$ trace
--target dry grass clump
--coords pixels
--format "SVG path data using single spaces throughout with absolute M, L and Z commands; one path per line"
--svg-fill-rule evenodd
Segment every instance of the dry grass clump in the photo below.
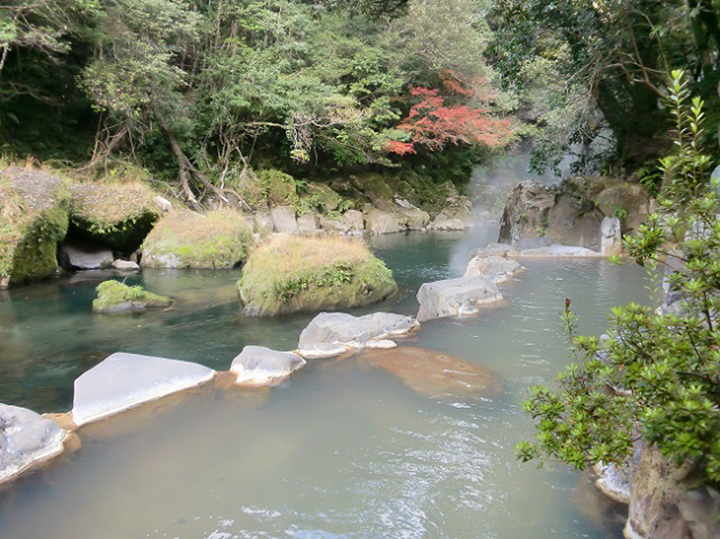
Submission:
M 71 185 L 72 203 L 71 208 L 73 219 L 108 227 L 115 226 L 125 221 L 141 218 L 144 214 L 149 213 L 159 216 L 159 211 L 152 201 L 155 194 L 149 186 L 139 181 L 122 183 L 112 181 L 110 182 L 82 182 Z
M 281 313 L 344 308 L 370 304 L 386 298 L 398 289 L 389 269 L 373 255 L 363 240 L 329 236 L 310 237 L 276 236 L 255 250 L 249 257 L 238 285 L 241 298 L 245 305 L 245 313 L 251 315 L 269 315 Z

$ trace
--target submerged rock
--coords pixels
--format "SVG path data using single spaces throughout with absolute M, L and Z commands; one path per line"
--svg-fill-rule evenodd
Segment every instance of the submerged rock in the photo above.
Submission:
M 265 385 L 280 381 L 306 365 L 306 361 L 296 353 L 275 351 L 268 348 L 257 346 L 246 346 L 238 356 L 233 360 L 230 370 L 236 374 L 236 384 Z
M 477 277 L 442 280 L 421 285 L 417 295 L 420 306 L 417 316 L 418 321 L 422 322 L 433 319 L 451 316 L 460 316 L 477 313 L 481 307 L 501 302 L 503 298 L 494 282 L 486 276 L 477 276 Z
M 4 404 L 0 404 L 0 484 L 13 479 L 24 472 L 36 467 L 63 452 L 67 433 L 54 421 L 46 418 L 28 409 Z
M 146 291 L 140 285 L 131 287 L 114 280 L 110 280 L 104 282 L 97 286 L 98 297 L 93 302 L 93 311 L 98 313 L 115 314 L 134 312 L 141 312 L 151 308 L 162 308 L 169 307 L 174 301 L 170 298 L 162 296 Z
M 358 317 L 345 313 L 319 313 L 301 333 L 297 352 L 305 358 L 332 357 L 339 355 L 348 349 L 362 349 L 368 347 L 385 347 L 390 346 L 387 341 L 395 337 L 405 335 L 419 328 L 418 322 L 411 317 L 390 313 L 374 313 Z
M 462 359 L 436 351 L 412 347 L 399 347 L 391 350 L 373 350 L 364 352 L 361 357 L 373 366 L 383 369 L 400 378 L 406 385 L 419 393 L 433 398 L 450 397 L 461 395 L 469 395 L 494 396 L 502 394 L 503 390 L 501 382 L 490 370 Z
M 215 376 L 215 371 L 201 365 L 189 362 L 120 352 L 113 354 L 75 380 L 72 415 L 74 423 L 79 426 L 108 417 L 145 403 L 150 402 L 179 391 L 198 386 L 211 380 Z

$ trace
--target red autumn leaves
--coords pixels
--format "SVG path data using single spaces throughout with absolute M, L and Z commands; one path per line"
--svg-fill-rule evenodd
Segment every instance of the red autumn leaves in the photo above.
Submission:
M 510 134 L 510 123 L 508 119 L 498 119 L 489 115 L 487 111 L 462 104 L 447 106 L 444 97 L 439 94 L 439 90 L 417 87 L 411 91 L 412 96 L 421 100 L 412 106 L 407 117 L 396 127 L 409 134 L 409 141 L 390 141 L 387 146 L 387 152 L 399 155 L 413 154 L 421 147 L 429 151 L 441 150 L 449 144 L 464 144 L 494 147 L 502 145 Z M 471 92 L 466 90 L 460 93 L 466 96 Z

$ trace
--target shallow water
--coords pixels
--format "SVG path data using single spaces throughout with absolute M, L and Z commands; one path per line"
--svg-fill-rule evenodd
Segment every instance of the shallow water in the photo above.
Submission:
M 489 309 L 474 319 L 429 321 L 407 344 L 437 350 L 491 369 L 500 379 L 505 392 L 500 396 L 458 394 L 452 398 L 434 399 L 418 394 L 391 374 L 372 367 L 360 357 L 342 361 L 311 361 L 306 369 L 270 392 L 202 390 L 153 412 L 137 412 L 82 429 L 83 449 L 0 493 L 0 539 L 175 538 L 225 539 L 251 537 L 544 538 L 619 537 L 618 527 L 598 528 L 570 503 L 578 477 L 561 467 L 540 470 L 514 460 L 513 443 L 532 434 L 532 426 L 519 407 L 530 385 L 550 380 L 569 359 L 558 315 L 568 296 L 585 332 L 600 333 L 611 305 L 644 298 L 643 271 L 596 260 L 527 261 L 528 270 L 502 288 L 508 305 Z M 146 271 L 140 279 L 149 289 L 179 298 L 171 311 L 127 317 L 92 317 L 88 312 L 93 283 L 54 282 L 6 293 L 0 303 L 1 340 L 0 359 L 0 401 L 31 406 L 42 411 L 69 407 L 73 378 L 112 351 L 123 350 L 199 361 L 216 368 L 225 368 L 246 343 L 291 349 L 311 316 L 304 315 L 263 321 L 240 317 L 233 285 L 237 273 Z M 470 240 L 454 235 L 397 235 L 373 239 L 373 248 L 393 269 L 405 293 L 375 308 L 413 314 L 417 307 L 413 294 L 421 282 L 458 275 L 470 246 L 484 240 L 482 229 Z

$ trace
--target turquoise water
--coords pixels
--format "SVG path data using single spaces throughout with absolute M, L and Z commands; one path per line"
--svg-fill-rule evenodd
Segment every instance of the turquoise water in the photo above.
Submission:
M 542 470 L 514 460 L 513 443 L 532 434 L 532 426 L 519 407 L 530 385 L 551 380 L 569 359 L 557 315 L 568 296 L 585 332 L 600 333 L 608 309 L 617 303 L 644 299 L 643 274 L 637 267 L 619 267 L 600 260 L 526 261 L 527 270 L 502 289 L 508 305 L 489 309 L 474 319 L 429 321 L 409 344 L 441 351 L 491 369 L 501 380 L 505 393 L 491 398 L 478 393 L 437 400 L 416 393 L 391 374 L 372 367 L 360 357 L 339 361 L 317 361 L 272 391 L 225 391 L 206 388 L 149 415 L 138 412 L 80 430 L 84 448 L 0 494 L 0 539 L 136 538 L 229 539 L 249 537 L 348 538 L 521 538 L 619 537 L 619 526 L 593 522 L 597 503 L 583 496 L 585 481 L 560 466 Z M 88 312 L 95 282 L 52 282 L 4 294 L 0 303 L 2 334 L 0 353 L 0 401 L 30 406 L 43 411 L 69 408 L 73 378 L 113 351 L 122 350 L 194 360 L 223 370 L 246 343 L 291 349 L 311 315 L 264 320 L 241 317 L 233 285 L 238 273 L 146 271 L 138 278 L 151 290 L 177 298 L 172 310 L 127 317 L 97 317 Z M 450 235 L 396 235 L 373 239 L 373 248 L 393 269 L 404 292 L 375 309 L 413 314 L 417 307 L 413 295 L 420 283 L 461 274 L 468 250 L 491 235 L 479 229 L 473 238 Z

